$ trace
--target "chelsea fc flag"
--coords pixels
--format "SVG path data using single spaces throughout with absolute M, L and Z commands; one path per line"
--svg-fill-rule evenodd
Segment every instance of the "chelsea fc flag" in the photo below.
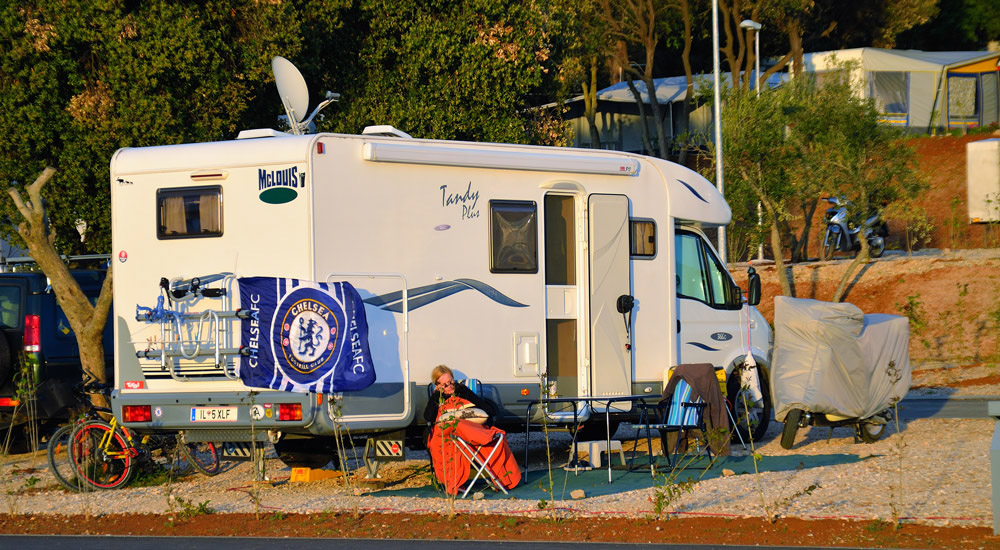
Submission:
M 368 345 L 368 329 L 363 302 L 357 291 L 348 282 L 322 283 L 284 278 L 260 277 L 238 278 L 241 308 L 250 315 L 242 320 L 241 341 L 242 352 L 238 372 L 244 385 L 303 393 L 330 393 L 362 390 L 374 383 L 376 376 Z

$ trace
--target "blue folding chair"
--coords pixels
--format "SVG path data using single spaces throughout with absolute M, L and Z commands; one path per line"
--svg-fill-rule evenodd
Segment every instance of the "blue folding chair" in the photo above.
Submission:
M 649 425 L 649 429 L 657 429 L 660 433 L 663 453 L 667 458 L 668 464 L 672 464 L 671 454 L 675 457 L 680 449 L 682 439 L 688 446 L 691 442 L 690 434 L 691 430 L 698 430 L 704 435 L 708 433 L 704 418 L 704 412 L 707 405 L 700 397 L 693 395 L 691 386 L 684 379 L 678 379 L 669 402 L 662 404 L 658 411 L 661 422 Z M 669 447 L 668 434 L 677 433 L 677 439 L 671 451 Z M 694 440 L 698 455 L 701 451 L 702 441 L 695 436 Z M 711 452 L 709 446 L 705 443 L 704 450 L 707 457 L 711 460 Z

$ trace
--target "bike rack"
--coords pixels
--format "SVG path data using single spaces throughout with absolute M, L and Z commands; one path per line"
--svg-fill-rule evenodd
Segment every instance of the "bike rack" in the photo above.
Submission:
M 154 308 L 137 306 L 136 321 L 159 324 L 160 330 L 160 343 L 162 349 L 148 349 L 136 352 L 136 357 L 142 359 L 159 359 L 161 370 L 169 373 L 172 379 L 183 382 L 190 381 L 191 377 L 183 374 L 175 359 L 193 360 L 212 357 L 215 365 L 227 379 L 238 380 L 233 358 L 243 353 L 234 343 L 233 328 L 234 321 L 249 318 L 249 313 L 233 307 L 233 291 L 236 278 L 229 272 L 188 279 L 161 280 L 161 294 Z M 220 300 L 219 307 L 194 311 L 182 309 L 185 304 L 199 299 Z M 222 281 L 221 288 L 208 288 L 201 285 Z M 164 308 L 164 295 L 169 303 L 178 309 Z

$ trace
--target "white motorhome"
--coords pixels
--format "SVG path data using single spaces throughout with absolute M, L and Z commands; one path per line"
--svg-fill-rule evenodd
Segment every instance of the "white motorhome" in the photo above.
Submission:
M 500 409 L 499 425 L 523 425 L 527 399 L 546 393 L 562 396 L 659 395 L 669 366 L 707 361 L 726 371 L 731 403 L 741 388 L 741 372 L 748 353 L 756 360 L 763 397 L 736 411 L 744 430 L 748 422 L 761 434 L 772 414 L 766 374 L 772 340 L 768 323 L 744 298 L 702 230 L 730 222 L 730 208 L 713 185 L 695 172 L 667 161 L 621 152 L 415 139 L 398 132 L 297 135 L 258 129 L 231 141 L 121 149 L 111 160 L 115 321 L 115 413 L 132 429 L 184 430 L 192 441 L 247 441 L 253 433 L 268 432 L 273 439 L 332 435 L 336 421 L 360 435 L 419 428 L 432 367 L 446 363 L 462 378 L 478 379 Z M 377 381 L 366 390 L 333 396 L 250 389 L 233 374 L 239 362 L 239 299 L 235 278 L 251 276 L 291 277 L 308 281 L 349 281 L 364 299 Z M 185 298 L 167 304 L 185 315 L 152 324 L 131 312 L 137 306 L 155 306 L 163 278 L 162 292 Z M 623 295 L 634 297 L 634 307 L 625 315 L 615 306 Z M 580 418 L 604 411 L 581 403 Z M 551 421 L 568 421 L 572 416 L 552 410 Z M 195 296 L 197 288 L 227 290 Z

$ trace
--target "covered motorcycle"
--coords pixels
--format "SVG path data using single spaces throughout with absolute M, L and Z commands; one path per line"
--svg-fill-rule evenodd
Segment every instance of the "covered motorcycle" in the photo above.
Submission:
M 904 397 L 911 384 L 909 357 L 909 326 L 907 317 L 884 314 L 865 314 L 854 304 L 823 302 L 817 300 L 775 297 L 775 337 L 771 381 L 776 421 L 785 422 L 781 445 L 791 449 L 797 427 L 810 425 L 855 426 L 857 439 L 870 443 L 879 439 L 891 414 L 890 406 Z

